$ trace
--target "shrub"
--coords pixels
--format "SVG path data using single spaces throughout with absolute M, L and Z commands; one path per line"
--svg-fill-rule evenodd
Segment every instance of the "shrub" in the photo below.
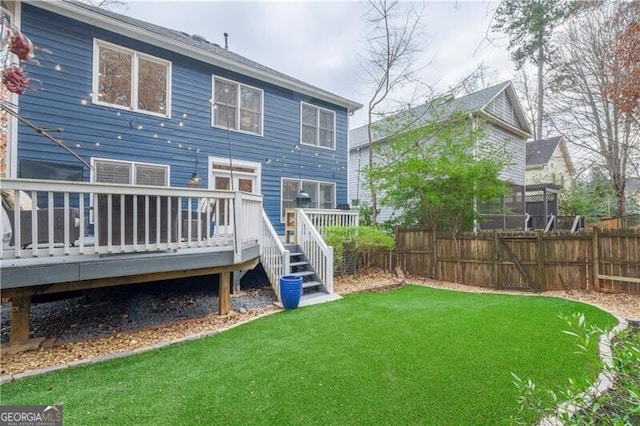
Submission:
M 320 231 L 326 243 L 334 248 L 334 263 L 337 267 L 345 262 L 345 256 L 347 252 L 354 252 L 358 257 L 361 253 L 381 250 L 392 250 L 394 247 L 394 238 L 390 234 L 379 228 L 370 226 L 346 227 L 336 227 L 325 227 Z
M 535 384 L 530 380 L 524 380 L 513 374 L 518 394 L 519 412 L 510 420 L 513 425 L 531 424 L 527 419 L 531 417 L 556 416 L 557 407 L 561 404 L 570 404 L 578 407 L 578 411 L 572 414 L 565 412 L 558 414 L 563 425 L 640 425 L 640 325 L 628 328 L 616 335 L 611 342 L 612 356 L 612 365 L 602 365 L 598 361 L 594 368 L 604 368 L 605 373 L 615 377 L 614 385 L 607 391 L 595 397 L 586 394 L 584 390 L 594 382 L 581 383 L 572 381 L 565 387 L 557 390 L 545 389 L 537 389 Z M 578 339 L 578 352 L 585 353 L 591 345 L 597 344 L 597 337 L 607 332 L 607 330 L 586 326 L 583 315 L 570 318 L 565 318 L 571 327 L 566 333 Z

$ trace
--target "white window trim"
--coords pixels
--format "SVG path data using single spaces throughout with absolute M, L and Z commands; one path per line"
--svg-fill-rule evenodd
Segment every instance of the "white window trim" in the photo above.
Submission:
M 141 162 L 133 161 L 121 160 L 106 158 L 95 157 L 91 159 L 90 182 L 95 183 L 96 174 L 95 170 L 97 170 L 96 166 L 96 162 L 105 161 L 103 162 L 120 163 L 131 165 L 130 174 L 130 180 L 132 183 L 128 186 L 137 186 L 135 183 L 135 165 L 141 165 L 165 168 L 167 171 L 166 175 L 167 181 L 165 186 L 169 187 L 171 182 L 170 173 L 171 169 L 169 165 L 163 164 Z M 94 204 L 94 198 L 91 194 L 89 204 L 90 208 L 89 223 L 94 224 L 93 208 Z
M 91 159 L 91 164 L 92 168 L 90 171 L 90 182 L 95 184 L 95 177 L 96 163 L 101 161 L 106 162 L 116 163 L 127 164 L 131 165 L 131 182 L 130 186 L 137 186 L 135 183 L 135 165 L 158 167 L 159 168 L 165 168 L 167 171 L 167 181 L 165 187 L 169 187 L 171 182 L 170 173 L 170 165 L 164 164 L 152 163 L 135 161 L 121 160 L 106 158 L 95 157 Z
M 254 162 L 236 159 L 232 159 L 232 165 L 235 167 L 254 168 L 254 173 L 242 172 L 238 172 L 234 171 L 234 176 L 255 176 L 256 180 L 256 187 L 254 193 L 261 194 L 261 168 L 262 164 L 259 162 Z M 216 164 L 225 166 L 229 166 L 229 159 L 224 157 L 208 156 L 208 185 L 209 189 L 215 189 L 213 179 L 210 179 L 213 169 L 213 165 Z M 228 170 L 219 169 L 221 170 L 216 170 L 216 173 L 232 175 Z
M 284 185 L 284 180 L 288 180 L 306 183 L 314 183 L 318 185 L 318 195 L 319 193 L 319 184 L 329 184 L 333 186 L 333 202 L 334 208 L 336 205 L 336 189 L 337 187 L 336 182 L 330 181 L 326 181 L 310 179 L 301 179 L 297 177 L 287 177 L 285 176 L 281 177 L 280 190 L 279 206 L 280 216 L 280 223 L 285 224 L 283 206 Z
M 91 95 L 92 103 L 98 105 L 155 116 L 166 118 L 171 118 L 172 62 L 101 40 L 94 37 L 93 50 L 92 94 Z M 131 54 L 132 58 L 131 100 L 132 107 L 124 106 L 101 101 L 99 98 L 99 47 L 104 47 L 125 53 Z M 168 66 L 167 67 L 166 97 L 165 114 L 145 110 L 137 108 L 138 100 L 138 60 L 140 59 Z
M 211 127 L 227 130 L 227 126 L 215 125 L 215 106 L 216 102 L 215 95 L 215 84 L 216 80 L 227 83 L 237 85 L 237 91 L 236 98 L 238 103 L 237 107 L 236 122 L 236 129 L 229 128 L 230 131 L 261 137 L 264 135 L 264 90 L 254 86 L 249 85 L 215 75 L 212 75 L 211 106 L 212 104 L 211 113 Z M 255 133 L 250 131 L 240 129 L 240 112 L 241 108 L 240 103 L 240 91 L 242 87 L 260 92 L 261 99 L 260 100 L 260 116 L 261 116 L 259 133 Z
M 299 140 L 302 145 L 309 146 L 325 150 L 336 151 L 336 112 L 332 110 L 325 108 L 309 103 L 301 101 L 299 110 L 300 116 L 300 127 Z M 302 120 L 302 109 L 303 105 L 317 109 L 317 117 L 316 138 L 317 144 L 311 144 L 302 142 L 302 129 L 303 125 Z M 325 147 L 320 145 L 320 111 L 331 113 L 333 116 L 333 147 Z

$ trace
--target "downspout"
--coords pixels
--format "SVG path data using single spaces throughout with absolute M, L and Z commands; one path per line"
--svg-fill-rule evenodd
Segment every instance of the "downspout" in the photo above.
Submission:
M 360 177 L 361 169 L 361 147 L 357 147 L 358 157 L 357 177 L 356 198 L 358 206 L 360 205 L 359 196 L 360 187 L 361 183 L 361 175 Z

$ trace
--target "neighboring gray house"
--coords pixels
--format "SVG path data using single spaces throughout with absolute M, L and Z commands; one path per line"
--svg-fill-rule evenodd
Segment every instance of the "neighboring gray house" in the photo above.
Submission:
M 523 110 L 511 82 L 507 81 L 461 97 L 443 101 L 437 108 L 431 108 L 427 105 L 422 105 L 412 108 L 409 113 L 418 118 L 414 127 L 419 126 L 421 122 L 444 119 L 454 113 L 466 113 L 473 117 L 475 124 L 481 120 L 489 123 L 484 138 L 480 143 L 504 143 L 512 157 L 512 164 L 502 172 L 501 177 L 514 185 L 521 187 L 525 186 L 525 163 L 526 141 L 530 134 L 530 129 Z M 353 204 L 360 203 L 370 204 L 370 194 L 362 173 L 369 162 L 368 127 L 366 125 L 349 131 L 349 198 Z M 388 220 L 394 214 L 391 209 L 379 206 L 378 222 Z M 376 135 L 374 144 L 384 144 L 388 135 Z M 438 110 L 438 117 L 433 117 L 433 110 Z
M 634 203 L 638 206 L 640 206 L 640 177 L 628 177 L 626 183 L 625 188 L 625 192 L 627 200 Z
M 567 146 L 565 139 L 561 136 L 557 136 L 551 138 L 532 141 L 526 144 L 526 185 L 548 184 L 552 184 L 561 186 L 565 189 L 570 189 L 573 185 L 573 178 L 575 171 Z

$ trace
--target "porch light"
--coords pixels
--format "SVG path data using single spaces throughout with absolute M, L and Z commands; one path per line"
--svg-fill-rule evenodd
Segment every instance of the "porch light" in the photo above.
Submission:
M 202 179 L 199 176 L 198 172 L 196 171 L 194 171 L 188 183 L 188 186 L 194 188 L 198 186 Z
M 188 186 L 194 188 L 198 186 L 202 179 L 201 178 L 198 173 L 199 158 L 199 154 L 200 150 L 199 148 L 195 150 L 196 154 L 196 157 L 194 170 L 191 177 L 188 182 Z M 191 149 L 190 147 L 189 150 Z
M 295 199 L 297 208 L 309 208 L 311 204 L 311 197 L 302 187 L 301 168 L 302 170 L 301 157 L 301 147 L 299 143 L 293 146 L 292 153 L 295 149 L 298 154 L 298 172 L 299 188 L 299 192 Z
M 311 198 L 309 194 L 303 190 L 301 190 L 296 197 L 296 207 L 299 208 L 309 208 L 311 204 Z

